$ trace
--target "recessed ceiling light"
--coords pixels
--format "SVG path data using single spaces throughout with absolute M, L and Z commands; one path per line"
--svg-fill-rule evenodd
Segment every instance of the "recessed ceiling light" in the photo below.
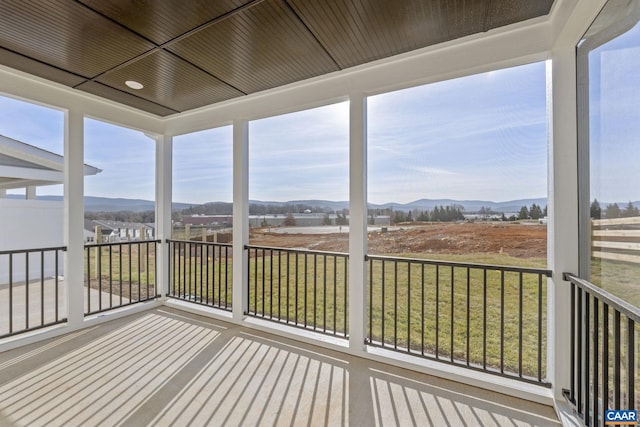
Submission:
M 144 87 L 143 84 L 140 83 L 136 81 L 130 80 L 129 80 L 125 82 L 126 85 L 131 88 L 137 90 L 141 89 Z

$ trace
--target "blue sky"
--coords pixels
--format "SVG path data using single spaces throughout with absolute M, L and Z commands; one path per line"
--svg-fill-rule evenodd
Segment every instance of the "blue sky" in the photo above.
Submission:
M 407 202 L 422 198 L 479 199 L 497 201 L 524 198 L 546 197 L 547 191 L 547 152 L 545 63 L 537 63 L 370 97 L 368 123 L 368 195 L 370 203 Z M 304 199 L 348 200 L 348 102 L 338 104 L 250 122 L 249 190 L 251 199 L 286 201 Z M 84 179 L 86 195 L 154 199 L 154 143 L 142 133 L 87 119 L 85 126 L 86 137 L 85 162 L 103 169 L 102 174 Z M 232 135 L 231 126 L 176 137 L 174 141 L 174 201 L 197 203 L 212 201 L 232 201 Z M 0 97 L 0 133 L 62 154 L 63 117 L 61 112 Z M 38 194 L 60 193 L 60 189 L 43 189 Z

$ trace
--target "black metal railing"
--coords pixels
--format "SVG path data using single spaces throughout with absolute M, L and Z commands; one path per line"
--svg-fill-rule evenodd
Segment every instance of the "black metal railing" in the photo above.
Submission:
M 546 378 L 546 280 L 551 274 L 549 270 L 525 268 L 368 255 L 369 280 L 368 293 L 368 344 L 439 361 L 550 387 Z
M 64 307 L 64 290 L 61 284 L 62 264 L 63 260 L 62 252 L 66 251 L 66 247 L 47 248 L 0 251 L 0 339 L 9 336 L 61 323 L 66 321 L 66 311 Z
M 85 306 L 84 310 L 85 316 L 157 298 L 156 277 L 157 273 L 156 264 L 158 240 L 147 240 L 143 241 L 134 241 L 85 245 Z
M 605 410 L 640 409 L 640 376 L 638 370 L 639 343 L 636 336 L 640 329 L 640 309 L 626 302 L 589 282 L 566 272 L 563 279 L 571 283 L 571 363 L 570 390 L 564 390 L 565 397 L 574 406 L 586 426 L 599 426 L 605 423 Z
M 339 253 L 254 246 L 245 246 L 248 253 L 248 314 L 254 316 L 334 336 L 348 337 L 347 313 L 348 301 L 348 254 Z
M 170 297 L 230 311 L 232 307 L 232 245 L 228 244 L 178 240 L 168 240 L 169 248 L 169 275 L 170 281 L 168 293 Z

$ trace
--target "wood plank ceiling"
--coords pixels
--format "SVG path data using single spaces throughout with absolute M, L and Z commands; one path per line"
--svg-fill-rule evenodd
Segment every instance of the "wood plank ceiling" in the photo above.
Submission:
M 0 5 L 0 64 L 19 70 L 161 116 L 166 116 L 355 66 L 383 58 L 548 14 L 554 0 L 221 0 L 1 0 Z M 135 91 L 124 84 L 128 80 L 140 81 L 145 87 Z

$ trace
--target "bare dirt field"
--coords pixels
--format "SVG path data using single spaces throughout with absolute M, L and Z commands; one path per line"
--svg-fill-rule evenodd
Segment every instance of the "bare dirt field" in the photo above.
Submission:
M 542 258 L 546 257 L 547 233 L 547 225 L 511 223 L 430 223 L 416 225 L 412 224 L 404 225 L 384 233 L 379 231 L 369 233 L 368 254 L 420 253 L 449 254 L 500 253 L 517 258 Z M 275 233 L 265 229 L 251 229 L 251 245 L 292 248 L 305 248 L 313 250 L 344 252 L 348 252 L 348 233 L 312 234 Z

